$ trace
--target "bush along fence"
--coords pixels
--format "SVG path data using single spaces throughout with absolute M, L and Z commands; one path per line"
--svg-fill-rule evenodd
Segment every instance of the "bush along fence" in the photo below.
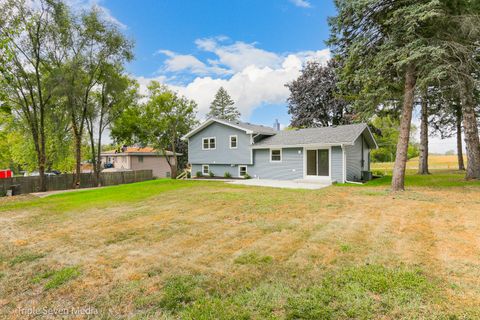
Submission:
M 0 179 L 0 196 L 5 196 L 8 190 L 13 190 L 14 195 L 38 192 L 40 188 L 40 181 L 38 176 L 30 176 L 28 177 L 15 177 L 3 179 Z M 101 186 L 107 186 L 139 182 L 153 179 L 153 174 L 152 170 L 139 170 L 135 171 L 115 172 L 101 173 Z M 51 176 L 46 176 L 47 191 L 74 189 L 74 174 L 61 174 L 63 175 Z M 89 173 L 82 173 L 80 181 L 81 181 L 80 188 L 85 188 L 96 187 L 93 174 Z

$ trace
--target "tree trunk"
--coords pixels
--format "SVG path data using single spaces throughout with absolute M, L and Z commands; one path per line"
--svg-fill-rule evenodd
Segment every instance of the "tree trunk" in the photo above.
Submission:
M 471 83 L 466 82 L 464 87 L 462 89 L 462 103 L 463 123 L 467 156 L 466 180 L 475 179 L 480 179 L 480 143 L 476 117 L 474 108 L 475 108 L 473 93 L 473 87 Z
M 428 98 L 426 94 L 422 98 L 421 105 L 421 109 L 420 140 L 420 144 L 419 149 L 420 149 L 418 174 L 424 175 L 429 174 L 428 163 Z
M 38 157 L 38 161 L 39 179 L 39 192 L 43 192 L 47 191 L 47 186 L 45 173 L 46 165 L 46 157 L 42 149 L 37 155 Z
M 416 78 L 415 71 L 413 66 L 408 66 L 406 71 L 405 78 L 404 94 L 401 119 L 400 120 L 400 131 L 397 145 L 396 156 L 393 171 L 392 183 L 391 187 L 393 192 L 402 191 L 404 190 L 404 182 L 406 165 L 408 154 L 408 148 L 412 116 Z
M 75 161 L 76 163 L 74 179 L 74 188 L 78 188 L 80 187 L 81 167 L 81 147 L 82 142 L 81 135 L 80 136 L 76 133 L 74 134 L 75 146 Z
M 458 165 L 458 169 L 461 171 L 465 171 L 464 161 L 463 156 L 462 135 L 462 115 L 461 108 L 462 107 L 458 106 L 456 112 L 456 125 L 457 149 Z

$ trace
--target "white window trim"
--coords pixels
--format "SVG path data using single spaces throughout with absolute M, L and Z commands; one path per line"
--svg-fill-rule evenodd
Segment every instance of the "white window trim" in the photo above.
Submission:
M 202 142 L 202 150 L 215 150 L 216 148 L 217 143 L 216 142 L 216 137 L 202 137 L 201 144 Z M 215 140 L 215 148 L 211 148 L 210 145 L 210 140 L 213 139 Z M 204 140 L 208 139 L 206 140 L 208 140 L 208 148 L 205 148 L 204 144 Z
M 238 147 L 238 135 L 230 135 L 229 138 L 229 145 L 230 149 L 237 149 Z M 232 147 L 232 138 L 234 137 L 236 142 L 236 146 L 234 147 Z
M 245 173 L 248 174 L 248 166 L 246 165 L 239 165 L 238 168 L 238 177 L 245 177 L 241 175 L 241 171 L 240 169 L 241 167 L 245 167 Z
M 331 179 L 332 177 L 332 150 L 331 146 L 321 146 L 317 147 L 314 147 L 310 148 L 304 147 L 303 150 L 303 164 L 304 178 L 313 179 Z M 307 151 L 310 150 L 321 150 L 319 149 L 328 150 L 329 152 L 329 175 L 327 176 L 316 176 L 307 175 Z
M 283 158 L 283 150 L 280 148 L 272 148 L 274 149 L 270 149 L 270 157 L 269 159 L 271 163 L 278 163 L 282 162 Z M 280 151 L 280 160 L 272 160 L 272 151 L 278 151 L 276 150 Z
M 209 169 L 209 165 L 204 164 L 203 166 L 202 164 L 202 175 L 205 175 L 203 176 L 209 175 L 210 171 Z M 206 166 L 208 170 L 207 171 L 209 172 L 205 173 L 204 169 Z

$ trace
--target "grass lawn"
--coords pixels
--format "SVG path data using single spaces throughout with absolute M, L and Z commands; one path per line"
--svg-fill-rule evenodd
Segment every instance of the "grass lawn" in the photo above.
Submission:
M 425 177 L 409 176 L 407 182 L 413 185 L 406 192 L 394 195 L 388 193 L 388 177 L 373 181 L 365 186 L 337 186 L 319 190 L 301 190 L 262 188 L 231 185 L 220 182 L 159 180 L 79 192 L 61 194 L 41 199 L 20 196 L 16 201 L 0 200 L 0 318 L 24 319 L 23 309 L 58 310 L 74 308 L 93 310 L 93 314 L 78 317 L 102 319 L 474 319 L 480 316 L 480 183 L 464 182 L 461 175 L 444 172 Z M 431 187 L 426 187 L 427 182 L 437 182 Z

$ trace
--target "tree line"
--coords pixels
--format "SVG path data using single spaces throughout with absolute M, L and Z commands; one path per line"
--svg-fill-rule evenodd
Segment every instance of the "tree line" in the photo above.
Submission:
M 391 190 L 403 190 L 406 162 L 409 157 L 420 154 L 419 173 L 428 174 L 428 137 L 434 133 L 446 138 L 456 134 L 459 170 L 466 169 L 466 179 L 480 179 L 480 146 L 478 130 L 479 92 L 480 5 L 474 0 L 336 0 L 337 15 L 329 20 L 331 35 L 328 41 L 333 56 L 326 66 L 314 61 L 305 65 L 299 78 L 286 85 L 291 90 L 288 101 L 293 127 L 308 127 L 337 125 L 365 121 L 371 125 L 382 147 L 372 155 L 378 159 L 395 160 Z M 45 172 L 51 169 L 75 170 L 75 185 L 79 185 L 83 159 L 89 159 L 98 183 L 101 169 L 102 138 L 108 128 L 116 145 L 127 144 L 151 145 L 164 155 L 171 151 L 173 157 L 167 157 L 174 178 L 178 167 L 184 167 L 187 147 L 181 137 L 196 125 L 197 104 L 156 82 L 149 83 L 147 95 L 139 94 L 139 84 L 125 73 L 125 64 L 133 59 L 133 41 L 125 37 L 116 25 L 104 18 L 96 7 L 80 12 L 74 12 L 60 0 L 38 0 L 34 2 L 23 0 L 6 0 L 0 3 L 0 146 L 0 163 L 14 162 L 29 170 L 39 170 L 41 189 L 45 189 Z M 225 89 L 220 87 L 207 115 L 232 121 L 239 118 L 240 114 Z M 412 113 L 416 106 L 420 111 L 420 143 L 412 144 Z M 463 160 L 463 139 L 466 147 L 466 166 Z
M 100 183 L 102 140 L 106 130 L 110 129 L 116 142 L 132 141 L 138 136 L 144 144 L 152 144 L 164 153 L 168 148 L 175 152 L 179 134 L 189 131 L 194 124 L 196 104 L 156 83 L 151 83 L 147 97 L 140 94 L 138 83 L 125 73 L 125 64 L 133 59 L 133 42 L 125 37 L 115 24 L 104 18 L 97 7 L 75 13 L 61 0 L 38 0 L 34 2 L 19 0 L 5 0 L 0 5 L 0 95 L 0 163 L 11 166 L 13 162 L 30 171 L 38 170 L 41 190 L 46 190 L 45 172 L 52 169 L 75 172 L 75 186 L 79 187 L 83 159 L 90 159 L 96 181 Z
M 396 136 L 396 142 L 392 183 L 392 191 L 403 190 L 406 164 L 412 149 L 411 139 L 413 110 L 417 105 L 420 112 L 419 174 L 428 174 L 428 136 L 437 133 L 443 138 L 456 135 L 459 170 L 466 170 L 465 179 L 480 179 L 480 147 L 478 127 L 478 116 L 480 109 L 479 87 L 480 29 L 480 5 L 478 1 L 462 0 L 399 0 L 335 0 L 338 15 L 329 19 L 331 34 L 328 44 L 332 47 L 333 59 L 325 66 L 313 61 L 305 66 L 300 77 L 287 85 L 291 92 L 289 100 L 289 112 L 292 116 L 292 125 L 301 127 L 335 125 L 361 121 L 368 121 L 383 144 L 382 152 L 392 147 L 387 142 L 389 136 Z M 467 157 L 467 166 L 463 162 L 462 132 L 464 136 Z M 427 132 L 430 125 L 432 132 Z

